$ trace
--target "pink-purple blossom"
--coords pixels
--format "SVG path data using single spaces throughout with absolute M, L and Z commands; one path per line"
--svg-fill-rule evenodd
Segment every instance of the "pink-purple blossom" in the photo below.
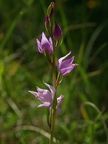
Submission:
M 44 33 L 43 31 L 42 33 L 41 40 L 40 42 L 37 38 L 36 40 L 38 47 L 38 51 L 41 53 L 45 53 L 43 52 L 50 53 L 53 51 L 53 46 L 51 36 L 48 41 L 48 39 L 47 39 L 45 34 Z
M 55 88 L 52 86 L 44 82 L 44 83 L 49 89 L 50 90 L 44 89 L 42 89 L 38 87 L 36 87 L 37 91 L 38 92 L 32 91 L 28 91 L 36 97 L 36 98 L 42 102 L 42 104 L 40 104 L 39 103 L 38 108 L 43 107 L 47 107 L 51 109 L 53 105 L 53 102 L 55 94 Z M 60 106 L 64 97 L 62 94 L 61 96 L 57 98 L 57 113 L 60 113 L 61 109 L 60 110 Z
M 71 72 L 77 65 L 78 64 L 73 64 L 74 58 L 74 56 L 73 56 L 70 58 L 66 60 L 64 59 L 67 58 L 71 53 L 70 51 L 68 54 L 63 57 L 61 57 L 58 61 L 58 68 L 62 76 L 63 74 L 63 76 Z

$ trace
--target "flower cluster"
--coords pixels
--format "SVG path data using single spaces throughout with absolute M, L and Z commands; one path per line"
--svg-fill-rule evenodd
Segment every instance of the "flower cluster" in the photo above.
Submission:
M 49 89 L 50 90 L 44 89 L 37 87 L 36 86 L 37 92 L 32 91 L 28 91 L 32 94 L 39 100 L 43 103 L 39 105 L 38 108 L 41 107 L 46 107 L 50 109 L 50 111 L 54 108 L 54 104 L 55 106 L 57 111 L 55 112 L 59 113 L 60 111 L 60 106 L 64 97 L 62 94 L 60 97 L 57 97 L 56 94 L 56 90 L 61 81 L 61 77 L 65 76 L 66 75 L 72 71 L 77 65 L 78 64 L 73 64 L 74 58 L 74 56 L 67 58 L 67 57 L 71 55 L 71 50 L 69 53 L 62 57 L 58 59 L 58 61 L 56 64 L 55 57 L 55 52 L 57 49 L 62 43 L 62 37 L 63 35 L 62 30 L 58 23 L 57 24 L 54 20 L 54 2 L 51 2 L 51 3 L 48 8 L 47 11 L 45 22 L 45 27 L 49 35 L 49 37 L 48 39 L 44 32 L 43 31 L 40 40 L 38 39 L 36 39 L 36 41 L 39 53 L 45 54 L 52 67 L 52 70 L 55 70 L 57 67 L 57 70 L 52 72 L 54 73 L 54 76 L 56 81 L 54 81 L 53 86 L 50 85 L 44 82 L 44 83 Z M 56 72 L 58 69 L 58 74 L 56 77 Z M 57 84 L 54 84 L 55 83 Z
M 66 60 L 63 59 L 67 58 L 71 53 L 71 50 L 68 54 L 63 57 L 61 57 L 58 61 L 58 68 L 62 76 L 63 74 L 63 76 L 71 72 L 77 65 L 78 64 L 73 64 L 74 58 L 74 56 Z M 37 38 L 36 40 L 38 48 L 38 51 L 41 53 L 45 53 L 43 52 L 48 53 L 54 52 L 53 51 L 53 45 L 51 37 L 50 36 L 49 40 L 47 39 L 45 34 L 44 33 L 43 31 L 41 38 L 41 43 Z M 55 35 L 58 39 L 61 34 L 61 27 L 59 31 L 58 29 L 60 28 L 57 28 L 57 33 L 56 31 L 54 37 Z

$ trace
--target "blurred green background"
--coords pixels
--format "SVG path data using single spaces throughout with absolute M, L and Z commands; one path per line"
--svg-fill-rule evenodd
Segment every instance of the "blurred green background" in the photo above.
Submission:
M 65 77 L 58 90 L 58 96 L 62 94 L 65 96 L 62 106 L 62 115 L 57 116 L 55 136 L 60 142 L 60 144 L 108 144 L 108 129 L 107 131 L 108 123 L 108 0 L 103 0 L 55 0 L 55 20 L 59 23 L 63 30 L 63 35 L 64 39 L 63 44 L 59 47 L 57 55 L 58 57 L 65 56 L 70 50 L 75 57 L 75 62 L 80 65 L 72 72 Z M 45 57 L 37 51 L 37 46 L 35 42 L 35 39 L 40 37 L 41 32 L 45 30 L 44 25 L 46 10 L 51 1 L 49 0 L 21 0 L 17 1 L 13 0 L 0 0 L 0 144 L 48 144 L 49 130 L 46 122 L 45 109 L 37 109 L 37 106 L 40 102 L 34 99 L 32 95 L 28 93 L 28 90 L 35 90 L 35 86 L 37 85 L 42 88 L 45 88 L 43 80 L 51 85 L 51 72 Z

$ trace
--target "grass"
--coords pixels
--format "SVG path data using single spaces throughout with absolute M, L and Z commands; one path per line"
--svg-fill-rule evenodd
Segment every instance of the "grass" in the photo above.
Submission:
M 58 50 L 58 57 L 62 56 L 72 50 L 72 55 L 75 55 L 75 62 L 80 65 L 71 73 L 64 78 L 58 90 L 58 96 L 62 93 L 65 97 L 62 106 L 62 114 L 57 117 L 55 137 L 58 139 L 60 144 L 80 144 L 78 143 L 87 144 L 108 144 L 108 123 L 107 125 L 108 117 L 108 80 L 107 75 L 108 71 L 107 44 L 108 31 L 107 22 L 107 15 L 108 11 L 105 2 L 98 1 L 94 1 L 96 5 L 92 8 L 90 8 L 90 1 L 74 2 L 76 1 L 56 1 L 56 20 L 62 27 L 64 34 L 64 40 L 62 45 Z M 38 38 L 42 31 L 45 31 L 44 24 L 46 9 L 51 1 L 33 1 L 35 0 L 22 1 L 24 0 L 12 2 L 13 1 L 6 2 L 6 0 L 1 0 L 0 3 L 1 12 L 0 17 L 0 85 L 0 106 L 1 104 L 0 113 L 0 144 L 29 144 L 44 144 L 48 143 L 49 135 L 49 130 L 46 121 L 45 109 L 37 109 L 38 101 L 35 101 L 33 97 L 28 93 L 28 90 L 35 90 L 35 86 L 37 85 L 44 88 L 43 80 L 51 84 L 51 75 L 50 68 L 44 58 L 44 56 L 38 53 L 35 39 Z

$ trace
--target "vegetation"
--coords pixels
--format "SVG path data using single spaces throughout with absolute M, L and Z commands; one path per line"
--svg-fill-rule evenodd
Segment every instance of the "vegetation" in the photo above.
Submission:
M 56 5 L 56 19 L 62 28 L 64 40 L 62 46 L 58 52 L 58 57 L 64 56 L 70 51 L 72 51 L 72 55 L 75 55 L 75 62 L 80 65 L 71 73 L 67 75 L 58 89 L 58 93 L 65 95 L 62 106 L 62 114 L 57 117 L 55 135 L 60 142 L 60 144 L 108 144 L 108 75 L 108 38 L 108 4 L 107 0 L 86 0 L 80 1 L 70 0 L 66 1 L 61 0 L 55 1 Z M 14 1 L 0 0 L 0 11 L 1 9 L 0 18 L 0 144 L 44 144 L 48 143 L 49 133 L 49 129 L 46 122 L 46 111 L 42 108 L 37 110 L 38 101 L 34 99 L 34 97 L 27 92 L 31 90 L 35 91 L 35 86 L 37 85 L 42 88 L 44 88 L 43 80 L 50 84 L 51 82 L 49 75 L 51 74 L 50 69 L 42 54 L 38 53 L 37 47 L 35 39 L 39 37 L 41 32 L 45 30 L 44 23 L 46 10 L 51 1 L 38 0 L 26 0 Z

